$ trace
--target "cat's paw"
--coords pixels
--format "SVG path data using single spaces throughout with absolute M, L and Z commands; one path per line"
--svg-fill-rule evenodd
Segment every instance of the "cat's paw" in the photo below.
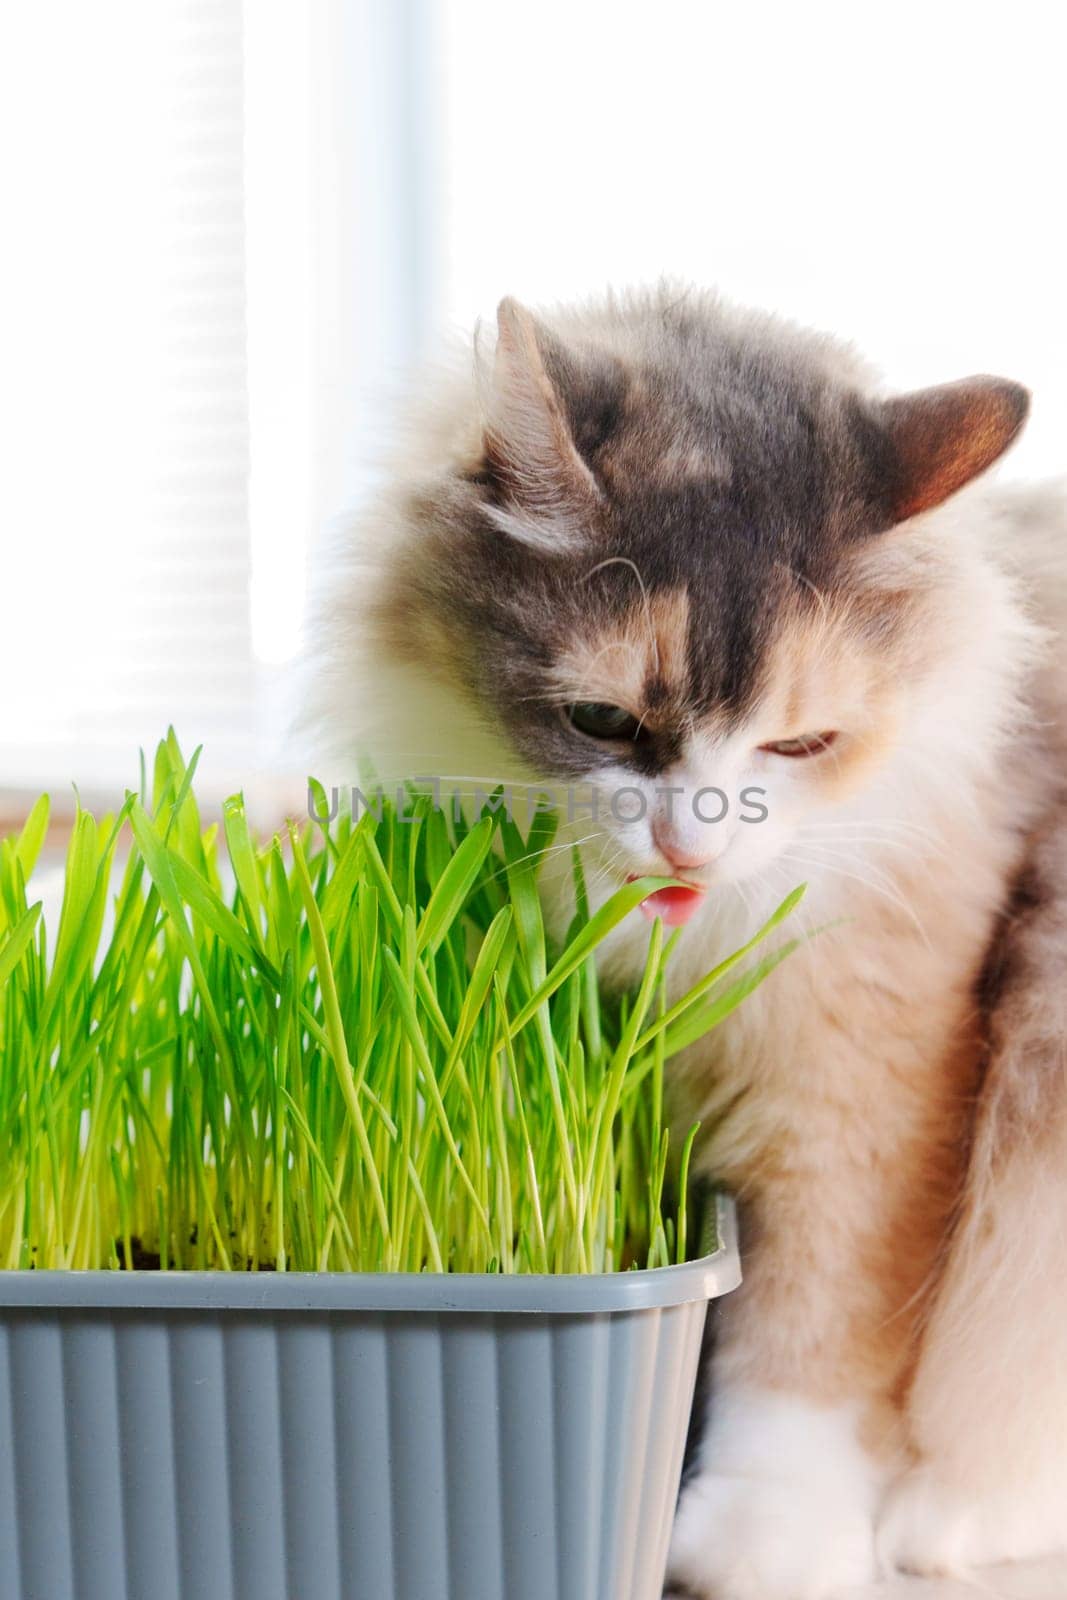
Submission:
M 710 1600 L 822 1600 L 871 1581 L 874 1576 L 873 1530 L 869 1513 L 864 1509 L 826 1503 L 818 1494 L 799 1484 L 706 1475 L 694 1482 L 682 1500 L 672 1541 L 670 1567 L 672 1581 L 685 1585 L 686 1591 Z
M 995 1486 L 955 1485 L 930 1465 L 920 1465 L 906 1473 L 891 1487 L 877 1521 L 876 1546 L 880 1566 L 885 1574 L 897 1570 L 923 1575 L 965 1576 L 978 1567 L 1039 1556 L 1067 1545 L 1063 1508 L 1067 1500 L 1067 1468 L 1028 1482 L 1014 1474 L 999 1474 Z
M 887 1574 L 895 1570 L 924 1575 L 963 1574 L 975 1561 L 976 1531 L 973 1508 L 939 1484 L 928 1468 L 918 1467 L 904 1474 L 890 1490 L 878 1519 L 876 1545 L 880 1568 Z
M 702 1453 L 705 1468 L 683 1492 L 673 1534 L 669 1565 L 669 1581 L 705 1600 L 825 1600 L 872 1581 L 875 1575 L 873 1515 L 879 1477 L 857 1443 L 850 1414 L 817 1408 L 792 1397 L 749 1392 L 718 1403 Z

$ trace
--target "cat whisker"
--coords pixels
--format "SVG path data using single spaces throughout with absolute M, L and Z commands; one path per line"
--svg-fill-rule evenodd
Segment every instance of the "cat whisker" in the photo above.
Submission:
M 626 565 L 634 573 L 641 591 L 649 640 L 657 676 L 661 670 L 661 665 L 658 641 L 653 624 L 648 590 L 643 577 L 636 563 L 630 558 L 622 556 L 607 557 L 598 563 L 585 574 L 582 581 L 587 581 L 599 572 L 612 565 Z
M 839 857 L 872 865 L 871 850 L 895 852 L 898 858 L 903 855 L 916 863 L 929 874 L 932 865 L 924 852 L 911 841 L 882 838 L 867 838 L 860 837 L 827 840 L 808 838 L 798 840 L 806 849 L 832 853 Z
M 790 576 L 799 585 L 809 591 L 816 601 L 823 621 L 829 621 L 831 614 L 828 598 L 807 576 L 799 572 L 788 563 L 777 561 L 774 567 Z
M 592 833 L 575 840 L 566 840 L 526 852 L 517 858 L 517 863 L 524 864 L 539 860 L 543 862 L 547 857 L 570 851 L 608 836 L 604 830 L 596 833 Z M 499 869 L 490 875 L 489 881 L 499 881 L 506 873 L 506 864 L 502 863 Z
M 792 852 L 783 852 L 779 859 L 791 861 L 795 864 L 849 879 L 879 895 L 903 913 L 912 922 L 926 947 L 932 951 L 933 946 L 925 928 L 913 907 L 898 893 L 862 873 L 852 872 L 836 864 L 822 860 L 807 858 Z

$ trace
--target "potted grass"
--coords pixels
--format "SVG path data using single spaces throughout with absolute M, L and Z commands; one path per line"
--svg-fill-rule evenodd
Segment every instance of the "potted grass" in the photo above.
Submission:
M 665 1061 L 728 1014 L 791 947 L 791 942 L 733 974 L 796 900 L 674 1005 L 664 999 L 670 944 L 654 922 L 643 981 L 619 1006 L 604 1004 L 594 971 L 597 946 L 657 883 L 630 883 L 591 915 L 575 860 L 576 918 L 560 950 L 546 940 L 535 881 L 554 823 L 538 815 L 525 836 L 503 815 L 449 816 L 420 797 L 326 827 L 309 823 L 258 849 L 238 797 L 225 804 L 221 831 L 201 826 L 194 775 L 171 734 L 158 749 L 153 775 L 112 819 L 76 813 L 55 941 L 28 889 L 49 819 L 44 799 L 0 856 L 0 1597 L 31 1600 L 658 1600 L 707 1303 L 739 1281 L 729 1211 L 720 1203 L 699 1227 L 686 1184 L 692 1133 L 674 1149 L 662 1110 Z

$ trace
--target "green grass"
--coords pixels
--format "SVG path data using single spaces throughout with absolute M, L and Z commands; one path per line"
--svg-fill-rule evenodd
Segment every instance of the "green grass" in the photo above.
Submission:
M 599 993 L 595 948 L 660 880 L 628 884 L 591 916 L 575 856 L 576 916 L 561 950 L 550 947 L 536 890 L 538 865 L 553 842 L 553 818 L 537 815 L 525 837 L 499 813 L 458 820 L 414 798 L 402 822 L 392 807 L 324 827 L 307 822 L 261 849 L 250 833 L 240 796 L 225 803 L 221 829 L 202 826 L 193 788 L 196 758 L 186 764 L 172 733 L 158 748 L 153 773 L 115 816 L 97 819 L 79 807 L 67 851 L 62 912 L 52 931 L 26 891 L 48 829 L 48 802 L 42 797 L 19 836 L 0 843 L 0 1268 L 132 1267 L 370 1271 L 599 1272 L 684 1259 L 693 1237 L 684 1200 L 691 1137 L 672 1146 L 664 1114 L 664 1067 L 670 1056 L 724 1018 L 795 944 L 794 939 L 734 977 L 732 971 L 796 904 L 797 890 L 762 930 L 670 1008 L 663 982 L 672 942 L 652 923 L 645 974 L 635 994 L 613 1006 Z

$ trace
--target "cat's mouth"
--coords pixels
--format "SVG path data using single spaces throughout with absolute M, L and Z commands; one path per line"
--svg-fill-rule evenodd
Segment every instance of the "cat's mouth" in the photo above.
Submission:
M 652 893 L 641 902 L 639 909 L 649 921 L 659 917 L 667 927 L 679 927 L 688 923 L 702 904 L 707 890 L 699 885 L 675 885 Z M 626 881 L 635 882 L 637 875 L 631 874 Z

